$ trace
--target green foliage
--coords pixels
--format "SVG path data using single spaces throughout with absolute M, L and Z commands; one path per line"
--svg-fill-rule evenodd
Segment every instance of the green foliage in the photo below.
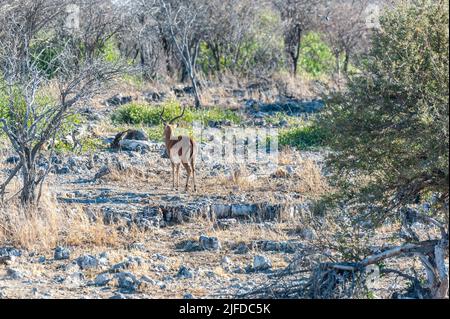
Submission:
M 376 295 L 374 291 L 368 290 L 367 293 L 367 299 L 376 299 Z
M 316 32 L 310 32 L 305 35 L 302 42 L 299 65 L 302 70 L 309 74 L 313 76 L 319 76 L 323 74 L 329 74 L 333 72 L 335 60 L 333 53 L 331 49 L 321 38 L 320 34 Z
M 279 137 L 279 146 L 288 146 L 295 147 L 299 149 L 304 150 L 313 149 L 319 147 L 324 146 L 325 134 L 323 130 L 317 126 L 313 125 L 301 126 L 281 131 Z
M 376 33 L 372 39 L 373 47 L 361 67 L 361 72 L 351 78 L 347 92 L 336 94 L 327 101 L 327 108 L 320 120 L 320 127 L 327 132 L 327 143 L 333 150 L 327 161 L 333 182 L 341 189 L 339 199 L 362 209 L 368 209 L 381 219 L 389 213 L 396 212 L 392 209 L 411 204 L 431 193 L 440 194 L 436 206 L 448 202 L 449 186 L 449 39 L 448 27 L 449 21 L 448 0 L 436 2 L 430 1 L 419 1 L 403 5 L 384 14 L 381 18 L 381 31 Z
M 65 136 L 69 135 L 75 128 L 83 123 L 83 118 L 78 114 L 70 114 L 64 118 L 56 136 L 57 143 L 55 145 L 55 149 L 58 151 L 71 151 L 72 146 L 67 143 L 63 142 Z M 23 96 L 19 94 L 19 90 L 13 91 L 13 102 L 15 115 L 14 119 L 22 119 L 26 110 L 26 104 Z M 39 109 L 42 109 L 41 113 L 50 106 L 55 105 L 56 102 L 54 98 L 44 90 L 40 90 L 36 96 L 35 102 Z M 9 110 L 9 96 L 5 90 L 0 89 L 0 117 L 10 121 Z M 86 146 L 83 144 L 83 148 L 90 149 L 95 146 L 93 141 L 86 141 Z M 32 125 L 33 119 L 34 118 L 30 117 L 28 125 Z M 5 133 L 0 130 L 0 137 Z M 96 145 L 97 148 L 98 143 Z
M 97 152 L 103 149 L 107 149 L 105 145 L 101 139 L 95 138 L 85 137 L 80 140 L 81 149 L 74 150 L 77 152 L 82 154 L 86 153 L 90 153 Z M 62 140 L 58 140 L 55 144 L 55 152 L 59 154 L 70 153 L 74 153 L 73 145 Z
M 2 84 L 0 79 L 0 118 L 4 118 L 8 121 L 13 120 L 22 122 L 25 117 L 27 107 L 25 99 L 19 88 L 15 87 L 12 88 L 11 91 L 7 91 L 6 86 Z M 36 95 L 34 103 L 39 108 L 45 109 L 49 106 L 54 104 L 54 98 L 48 93 L 44 90 L 39 90 Z M 10 117 L 10 103 L 12 103 L 14 111 L 14 117 L 12 120 Z M 30 125 L 33 120 L 33 113 L 29 117 L 29 121 L 28 125 Z
M 6 93 L 2 88 L 2 81 L 3 81 L 0 76 L 0 118 L 7 118 L 8 114 L 8 98 Z M 1 131 L 0 134 L 2 134 Z
M 76 114 L 71 114 L 66 117 L 65 118 L 59 130 L 61 135 L 66 135 L 71 133 L 75 128 L 83 123 L 83 119 L 80 114 L 74 113 Z
M 161 106 L 154 106 L 147 104 L 131 103 L 122 107 L 115 112 L 112 117 L 113 122 L 119 124 L 144 125 L 150 126 L 161 125 L 160 115 L 163 108 L 165 109 L 164 118 L 168 119 L 175 117 L 181 113 L 181 107 L 177 101 L 170 101 Z M 192 108 L 187 108 L 184 117 L 179 121 L 182 123 L 192 123 L 195 121 L 199 121 L 206 125 L 210 121 L 230 120 L 233 123 L 239 123 L 241 120 L 240 116 L 229 110 L 225 110 L 217 107 L 200 110 L 196 110 Z
M 59 67 L 57 60 L 57 56 L 61 53 L 61 49 L 56 46 L 44 47 L 41 52 L 39 47 L 34 50 L 39 51 L 34 57 L 37 67 L 42 71 L 50 78 L 54 76 L 57 71 Z
M 162 125 L 158 125 L 158 126 L 149 127 L 145 128 L 145 132 L 146 132 L 149 138 L 149 140 L 157 142 L 161 142 L 163 139 L 163 134 L 164 128 Z
M 121 59 L 121 54 L 118 48 L 116 41 L 113 39 L 108 39 L 104 44 L 101 49 L 102 55 L 104 60 L 110 63 L 116 63 L 120 61 Z
M 238 31 L 240 35 L 230 38 L 239 40 L 235 42 L 226 36 L 220 37 L 213 42 L 213 46 L 217 47 L 216 54 L 220 55 L 215 58 L 213 49 L 206 42 L 202 42 L 200 46 L 199 54 L 197 63 L 205 74 L 209 74 L 218 71 L 230 70 L 242 74 L 273 71 L 283 64 L 281 62 L 284 57 L 283 52 L 283 38 L 279 30 L 280 16 L 272 10 L 264 10 L 257 11 L 252 28 Z
M 32 62 L 36 64 L 37 68 L 40 70 L 50 78 L 54 76 L 60 66 L 58 59 L 58 57 L 64 49 L 64 45 L 54 38 L 50 32 L 42 32 L 34 39 L 30 49 L 31 50 Z
M 23 97 L 19 93 L 18 89 L 12 89 L 11 93 L 7 92 L 4 88 L 0 82 L 0 117 L 10 121 L 10 114 L 9 109 L 11 100 L 14 106 L 14 111 L 19 115 L 24 114 L 26 107 L 25 101 Z

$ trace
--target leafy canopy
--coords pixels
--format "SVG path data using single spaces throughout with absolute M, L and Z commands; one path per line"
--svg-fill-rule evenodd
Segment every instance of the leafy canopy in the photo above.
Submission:
M 437 205 L 448 203 L 449 185 L 449 50 L 449 20 L 448 1 L 423 1 L 408 2 L 381 16 L 381 28 L 373 35 L 373 47 L 361 66 L 361 73 L 351 78 L 347 92 L 335 94 L 328 102 L 327 110 L 321 117 L 320 124 L 330 137 L 327 143 L 335 151 L 328 157 L 328 166 L 332 174 L 332 180 L 341 190 L 339 198 L 362 209 L 370 207 L 372 211 L 394 212 L 396 208 L 420 202 L 433 194 L 439 198 L 433 202 Z

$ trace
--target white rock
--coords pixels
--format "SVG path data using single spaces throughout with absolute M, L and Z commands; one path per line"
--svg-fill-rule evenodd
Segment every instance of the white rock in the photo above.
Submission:
M 109 282 L 111 279 L 111 275 L 107 273 L 102 273 L 104 274 L 99 274 L 94 280 L 95 285 L 98 286 L 106 286 Z
M 254 257 L 253 264 L 253 269 L 256 271 L 262 271 L 270 269 L 272 266 L 271 262 L 266 256 L 258 255 Z
M 119 144 L 122 150 L 137 152 L 146 151 L 150 151 L 151 149 L 151 143 L 147 142 L 148 141 L 128 140 L 123 140 L 119 142 Z

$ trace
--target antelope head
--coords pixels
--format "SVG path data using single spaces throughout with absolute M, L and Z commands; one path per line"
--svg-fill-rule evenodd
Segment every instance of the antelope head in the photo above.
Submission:
M 170 120 L 166 120 L 164 117 L 165 109 L 163 108 L 161 113 L 159 117 L 164 126 L 164 139 L 166 143 L 166 147 L 168 141 L 173 138 L 172 133 L 173 135 L 173 129 L 175 126 L 175 122 L 183 117 L 185 113 L 186 109 L 186 107 L 184 107 L 182 112 L 181 115 L 177 116 L 174 118 Z

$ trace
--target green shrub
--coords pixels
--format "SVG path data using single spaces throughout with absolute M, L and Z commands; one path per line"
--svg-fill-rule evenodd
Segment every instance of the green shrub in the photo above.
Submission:
M 7 97 L 5 93 L 0 87 L 0 118 L 7 118 L 8 114 L 8 104 Z M 1 87 L 1 82 L 0 84 Z M 1 131 L 0 133 L 1 135 Z M 1 81 L 1 78 L 0 80 Z
M 115 63 L 119 62 L 121 58 L 121 54 L 118 48 L 116 41 L 113 39 L 108 39 L 104 44 L 100 50 L 105 61 L 112 63 Z
M 81 154 L 95 152 L 107 148 L 101 139 L 97 138 L 86 137 L 86 138 L 81 139 L 79 142 L 81 146 L 81 150 L 77 149 L 76 151 Z M 60 154 L 67 153 L 71 153 L 75 150 L 73 150 L 73 145 L 70 144 L 60 140 L 59 139 L 55 145 L 55 149 L 56 153 Z
M 158 125 L 158 126 L 149 127 L 144 129 L 148 136 L 149 140 L 156 142 L 161 142 L 163 139 L 163 133 L 164 129 L 162 125 Z
M 384 223 L 386 215 L 395 217 L 400 208 L 417 204 L 418 199 L 425 199 L 429 193 L 441 194 L 435 206 L 443 212 L 448 204 L 449 184 L 449 38 L 448 26 L 449 22 L 448 0 L 408 2 L 386 11 L 380 18 L 381 30 L 373 35 L 371 40 L 372 46 L 361 66 L 361 72 L 351 77 L 346 91 L 334 93 L 327 101 L 327 107 L 319 119 L 319 125 L 328 132 L 327 145 L 333 150 L 327 161 L 331 179 L 340 191 L 339 200 L 365 212 L 367 208 Z
M 325 132 L 318 127 L 314 125 L 309 125 L 307 126 L 298 127 L 281 131 L 279 135 L 279 146 L 288 146 L 295 147 L 302 150 L 312 149 L 317 147 L 324 146 L 325 140 Z
M 83 123 L 82 117 L 78 114 L 72 114 L 64 118 L 56 136 L 57 141 L 68 135 L 78 126 Z M 35 100 L 38 109 L 43 109 L 38 111 L 40 114 L 47 108 L 57 103 L 54 98 L 44 90 L 40 90 L 37 94 Z M 3 118 L 9 121 L 9 98 L 5 90 L 1 88 L 1 82 L 0 84 L 0 118 Z M 18 114 L 24 114 L 26 110 L 26 104 L 24 99 L 18 90 L 14 94 L 14 111 Z M 60 142 L 55 145 L 56 149 L 68 149 L 70 145 L 63 145 L 63 142 Z M 5 134 L 0 130 L 0 137 Z M 34 118 L 30 118 L 30 125 Z
M 319 76 L 323 74 L 329 74 L 333 71 L 335 60 L 333 53 L 329 46 L 322 40 L 320 34 L 315 32 L 311 32 L 306 34 L 302 41 L 301 55 L 299 63 L 301 69 L 310 74 L 314 76 Z
M 165 111 L 164 116 L 165 119 L 173 118 L 181 113 L 181 107 L 177 101 L 170 101 L 161 106 L 154 106 L 147 104 L 131 103 L 124 106 L 119 109 L 113 114 L 112 119 L 114 123 L 118 124 L 139 125 L 154 126 L 162 124 L 160 118 L 163 107 Z M 186 123 L 192 123 L 195 121 L 199 121 L 206 125 L 210 121 L 230 120 L 233 123 L 240 123 L 241 119 L 239 115 L 229 110 L 225 110 L 217 107 L 201 110 L 196 110 L 192 108 L 187 108 L 184 117 L 180 121 L 181 124 Z

